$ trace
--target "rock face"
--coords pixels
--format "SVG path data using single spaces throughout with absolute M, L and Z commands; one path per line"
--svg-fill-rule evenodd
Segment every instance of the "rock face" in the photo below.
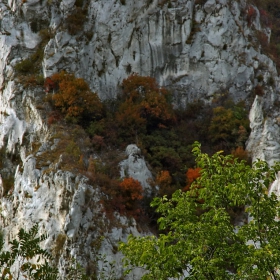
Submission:
M 133 73 L 156 77 L 159 83 L 172 88 L 177 94 L 179 100 L 188 101 L 203 98 L 211 98 L 213 94 L 228 91 L 236 100 L 243 99 L 249 95 L 256 83 L 256 77 L 261 74 L 266 78 L 272 76 L 276 79 L 277 73 L 272 61 L 266 56 L 261 53 L 250 38 L 252 34 L 251 27 L 267 33 L 267 28 L 262 29 L 258 16 L 251 26 L 246 22 L 246 4 L 235 1 L 218 0 L 214 1 L 208 1 L 203 5 L 197 5 L 194 0 L 181 0 L 164 4 L 164 1 L 130 1 L 124 4 L 125 1 L 84 1 L 83 6 L 86 10 L 86 14 L 75 30 L 67 25 L 70 14 L 80 15 L 74 1 L 28 1 L 20 3 L 13 2 L 11 8 L 2 2 L 2 33 L 11 30 L 8 35 L 2 35 L 3 55 L 7 57 L 13 47 L 21 50 L 20 57 L 24 59 L 33 48 L 38 44 L 39 36 L 34 32 L 42 28 L 50 27 L 52 31 L 52 37 L 44 48 L 43 71 L 45 77 L 63 69 L 68 70 L 86 79 L 92 90 L 97 92 L 101 98 L 115 97 L 117 88 L 124 78 Z M 34 11 L 40 20 L 36 27 L 32 18 Z M 4 68 L 12 63 L 2 62 L 2 73 Z M 259 65 L 266 65 L 265 70 L 261 70 Z M 19 13 L 22 19 L 16 18 Z
M 0 194 L 4 195 L 1 199 L 0 225 L 8 238 L 12 238 L 22 226 L 28 228 L 39 222 L 41 234 L 47 232 L 50 236 L 45 245 L 53 250 L 60 268 L 61 278 L 65 279 L 72 256 L 90 272 L 101 271 L 106 263 L 97 257 L 103 253 L 109 262 L 117 261 L 113 272 L 118 280 L 122 276 L 119 253 L 114 252 L 118 242 L 125 239 L 129 233 L 139 235 L 139 225 L 132 219 L 115 214 L 114 222 L 108 221 L 100 203 L 101 190 L 89 182 L 85 177 L 60 168 L 60 162 L 46 161 L 42 167 L 37 163 L 44 152 L 53 150 L 56 144 L 46 123 L 45 115 L 37 103 L 43 99 L 45 94 L 40 87 L 24 87 L 15 70 L 19 62 L 29 58 L 39 48 L 43 48 L 41 73 L 46 77 L 63 69 L 74 72 L 76 76 L 83 77 L 102 99 L 115 97 L 122 80 L 133 73 L 156 77 L 157 81 L 173 90 L 175 103 L 180 104 L 200 99 L 210 101 L 218 94 L 226 92 L 236 101 L 245 100 L 250 103 L 252 91 L 260 83 L 265 95 L 256 97 L 251 109 L 250 118 L 252 131 L 246 147 L 254 159 L 261 158 L 271 163 L 280 158 L 279 133 L 280 118 L 277 108 L 279 100 L 279 78 L 273 61 L 262 53 L 252 29 L 269 34 L 269 30 L 260 23 L 258 11 L 255 20 L 249 25 L 246 19 L 246 3 L 242 1 L 216 0 L 201 1 L 187 0 L 170 1 L 130 0 L 86 0 L 82 1 L 68 0 L 2 0 L 0 6 L 0 146 L 7 157 L 1 167 Z M 150 188 L 146 180 L 152 176 L 136 145 L 130 145 L 126 151 L 128 158 L 120 163 L 121 178 L 127 174 L 140 181 L 145 190 Z M 3 181 L 13 177 L 13 186 L 6 192 Z M 136 270 L 127 279 L 139 279 L 144 271 Z M 43 45 L 42 33 L 48 29 L 51 35 Z
M 115 1 L 90 1 L 87 18 L 92 19 L 85 22 L 83 29 L 92 31 L 92 37 L 77 41 L 77 36 L 71 38 L 68 33 L 60 29 L 46 47 L 43 66 L 46 77 L 61 69 L 68 69 L 83 77 L 90 83 L 92 90 L 99 93 L 101 97 L 115 97 L 117 86 L 131 73 L 156 77 L 160 84 L 172 88 L 180 101 L 190 101 L 202 98 L 211 98 L 214 93 L 229 91 L 236 100 L 243 99 L 249 95 L 255 85 L 255 79 L 261 64 L 267 65 L 266 74 L 276 76 L 276 71 L 271 60 L 262 54 L 254 47 L 249 39 L 251 32 L 250 28 L 241 15 L 241 10 L 245 8 L 244 4 L 222 0 L 212 1 L 206 1 L 204 6 L 196 5 L 194 1 L 186 0 L 180 0 L 165 6 L 158 1 L 130 1 L 124 5 Z M 63 18 L 73 7 L 74 2 L 62 2 L 59 8 L 63 8 L 64 14 L 59 10 L 57 14 Z M 261 31 L 259 20 L 255 20 L 254 27 Z M 78 61 L 73 65 L 73 60 Z
M 121 179 L 127 176 L 139 181 L 145 191 L 150 192 L 151 188 L 148 183 L 148 179 L 152 179 L 152 175 L 150 170 L 148 169 L 145 161 L 143 157 L 141 157 L 141 150 L 134 144 L 130 144 L 126 149 L 126 154 L 128 158 L 120 163 L 121 170 L 120 171 L 121 175 Z

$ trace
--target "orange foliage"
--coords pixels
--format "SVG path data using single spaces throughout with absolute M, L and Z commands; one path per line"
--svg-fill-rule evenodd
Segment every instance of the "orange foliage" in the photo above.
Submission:
M 267 13 L 268 12 L 262 9 L 258 10 L 260 11 L 260 15 L 261 23 L 270 28 L 272 28 L 272 23 L 270 19 L 269 18 L 269 14 Z
M 133 201 L 140 200 L 143 198 L 143 190 L 141 185 L 139 181 L 129 177 L 130 178 L 125 178 L 119 185 L 122 196 L 124 201 L 126 202 L 127 206 Z
M 172 185 L 172 178 L 169 172 L 170 171 L 164 170 L 162 171 L 160 171 L 157 175 L 155 183 L 159 188 L 159 190 L 158 195 L 161 196 L 166 195 L 169 197 L 173 194 L 176 189 L 174 185 Z
M 187 191 L 190 189 L 192 183 L 199 177 L 200 177 L 200 174 L 201 168 L 189 168 L 186 173 L 186 176 L 187 186 L 182 190 Z
M 166 188 L 166 187 L 170 186 L 170 185 L 172 181 L 172 179 L 170 175 L 169 171 L 163 170 L 165 171 L 160 171 L 157 176 L 156 179 L 156 184 L 160 187 Z
M 141 115 L 150 118 L 148 117 L 153 118 L 159 121 L 170 121 L 174 119 L 173 111 L 171 110 L 170 106 L 168 106 L 167 102 L 164 96 L 156 92 L 150 92 L 146 94 L 146 98 L 142 101 L 141 106 L 142 106 L 141 110 Z
M 135 102 L 140 96 L 144 96 L 146 93 L 151 92 L 156 92 L 160 90 L 162 94 L 166 94 L 166 90 L 162 89 L 159 89 L 155 79 L 151 77 L 146 77 L 140 76 L 136 74 L 134 74 L 123 80 L 122 86 L 123 90 L 123 93 L 126 98 L 132 98 Z
M 153 127 L 166 127 L 165 125 L 174 121 L 175 117 L 172 105 L 169 101 L 169 94 L 167 90 L 158 86 L 155 79 L 150 77 L 144 77 L 134 74 L 125 79 L 122 84 L 123 92 L 122 97 L 125 99 L 117 115 L 117 119 L 120 124 L 127 126 L 127 121 L 130 121 L 134 127 L 144 127 L 148 126 Z
M 242 125 L 240 125 L 238 130 L 237 135 L 238 136 L 236 140 L 236 142 L 237 146 L 241 146 L 239 147 L 243 146 L 243 142 L 244 144 L 248 138 L 248 132 L 244 126 Z
M 97 171 L 95 167 L 90 167 L 90 164 L 88 168 L 87 176 L 90 175 L 89 169 L 93 170 L 92 171 L 92 178 L 95 183 L 100 186 L 102 191 L 105 195 L 105 198 L 102 202 L 104 209 L 109 217 L 116 211 L 127 216 L 132 216 L 137 219 L 142 212 L 140 202 L 143 198 L 143 190 L 140 182 L 132 178 L 126 178 L 119 182 L 116 180 L 111 178 L 106 174 Z
M 96 93 L 92 93 L 87 83 L 81 78 L 77 78 L 72 74 L 63 71 L 55 74 L 50 78 L 54 84 L 58 84 L 59 89 L 58 92 L 52 95 L 52 98 L 56 107 L 59 108 L 66 118 L 71 119 L 75 119 L 77 120 L 86 116 L 89 115 L 94 118 L 100 118 L 103 110 L 103 106 L 99 98 Z
M 126 100 L 125 102 L 121 104 L 119 110 L 116 114 L 116 121 L 121 127 L 127 129 L 125 130 L 129 130 L 130 133 L 135 134 L 138 132 L 146 132 L 146 126 L 147 122 L 144 118 L 140 116 L 140 109 L 139 105 L 135 104 L 133 104 L 131 100 Z
M 134 179 L 129 177 L 130 178 L 125 178 L 120 184 L 119 182 L 118 188 L 116 193 L 112 195 L 112 198 L 110 207 L 120 212 L 121 214 L 126 213 L 126 215 L 131 215 L 137 218 L 141 211 L 141 208 L 139 204 L 139 201 L 141 201 L 143 197 L 143 190 L 141 185 L 140 182 Z
M 246 150 L 244 150 L 244 148 L 240 146 L 238 147 L 234 150 L 232 150 L 231 154 L 235 157 L 241 159 L 239 160 L 244 160 L 248 162 L 250 161 L 249 158 L 249 156 Z

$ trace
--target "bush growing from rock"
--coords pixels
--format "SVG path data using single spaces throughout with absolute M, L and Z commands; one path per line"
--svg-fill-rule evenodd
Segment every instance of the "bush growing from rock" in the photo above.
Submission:
M 77 78 L 72 74 L 63 71 L 52 75 L 51 80 L 58 85 L 58 91 L 52 95 L 53 104 L 57 108 L 62 112 L 66 120 L 73 122 L 85 121 L 89 119 L 93 120 L 101 118 L 103 113 L 103 106 L 97 94 L 91 92 L 89 87 L 87 83 L 81 78 Z

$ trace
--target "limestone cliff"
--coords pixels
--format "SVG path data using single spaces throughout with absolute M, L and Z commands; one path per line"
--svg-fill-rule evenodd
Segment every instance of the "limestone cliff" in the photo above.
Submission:
M 122 277 L 119 254 L 115 249 L 119 240 L 125 240 L 128 234 L 151 234 L 147 229 L 141 231 L 135 220 L 115 213 L 114 223 L 107 220 L 101 204 L 101 190 L 97 185 L 93 186 L 86 177 L 61 168 L 62 159 L 58 157 L 55 162 L 48 158 L 49 151 L 55 150 L 61 138 L 57 137 L 49 128 L 46 121 L 46 108 L 42 108 L 45 92 L 41 86 L 25 86 L 24 81 L 17 71 L 19 64 L 35 56 L 33 67 L 39 69 L 36 74 L 45 78 L 63 69 L 85 79 L 93 90 L 103 99 L 115 97 L 122 80 L 133 73 L 155 77 L 160 84 L 173 90 L 175 104 L 181 104 L 200 99 L 210 102 L 216 95 L 226 92 L 236 101 L 245 100 L 252 103 L 250 118 L 252 131 L 247 145 L 253 159 L 261 158 L 271 162 L 280 158 L 279 138 L 280 130 L 279 114 L 277 110 L 279 79 L 273 60 L 264 54 L 255 36 L 256 30 L 269 35 L 269 28 L 261 24 L 257 7 L 255 19 L 249 24 L 246 18 L 247 5 L 244 1 L 216 0 L 201 1 L 187 0 L 169 1 L 129 0 L 2 0 L 0 4 L 0 143 L 2 160 L 1 173 L 4 181 L 13 180 L 8 190 L 1 186 L 1 228 L 11 239 L 21 227 L 30 227 L 35 223 L 39 223 L 41 233 L 46 232 L 50 235 L 45 246 L 52 248 L 58 262 L 62 279 L 66 278 L 66 269 L 74 257 L 90 272 L 104 268 L 104 262 L 97 258 L 98 254 L 105 254 L 108 260 L 117 262 L 113 272 L 118 280 Z M 152 176 L 136 146 L 130 146 L 127 150 L 128 159 L 121 162 L 120 169 L 122 177 L 126 171 L 146 188 L 150 188 L 146 180 Z M 256 97 L 253 104 L 252 91 L 261 82 L 265 95 Z M 137 270 L 126 279 L 139 279 L 142 272 Z

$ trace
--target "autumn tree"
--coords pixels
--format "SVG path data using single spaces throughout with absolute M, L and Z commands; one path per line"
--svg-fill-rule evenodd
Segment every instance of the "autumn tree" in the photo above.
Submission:
M 90 91 L 88 84 L 81 78 L 77 78 L 72 74 L 63 71 L 52 75 L 51 79 L 53 83 L 58 85 L 58 91 L 53 94 L 52 99 L 55 107 L 59 108 L 64 115 L 66 119 L 75 122 L 84 120 L 89 119 L 93 120 L 98 119 L 102 116 L 103 112 L 103 106 L 97 94 Z
M 134 211 L 137 209 L 137 205 L 136 205 L 138 201 L 142 200 L 143 196 L 143 190 L 141 185 L 139 181 L 134 179 L 130 177 L 126 178 L 125 177 L 121 183 L 120 181 L 119 188 L 119 192 L 120 194 L 118 198 L 121 203 L 125 206 L 125 210 L 128 211 Z
M 186 173 L 186 180 L 187 184 L 185 188 L 184 187 L 184 191 L 186 191 L 190 190 L 190 188 L 192 184 L 196 179 L 200 177 L 200 174 L 201 168 L 197 167 L 198 168 L 189 168 Z
M 120 97 L 123 102 L 116 115 L 116 119 L 121 127 L 125 127 L 129 123 L 131 123 L 131 129 L 135 136 L 141 133 L 145 133 L 145 130 L 148 130 L 163 127 L 173 122 L 175 118 L 171 102 L 170 101 L 170 95 L 166 89 L 159 87 L 154 78 L 148 77 L 144 77 L 134 74 L 123 81 L 122 86 L 123 91 Z
M 238 146 L 237 148 L 232 150 L 231 154 L 235 157 L 240 159 L 241 160 L 248 161 L 246 162 L 250 163 L 250 159 L 251 160 L 248 153 L 242 146 Z
M 172 187 L 172 178 L 168 170 L 163 170 L 159 172 L 158 173 L 156 177 L 155 183 L 159 188 L 158 194 L 161 196 L 166 195 L 171 195 L 175 190 L 173 185 Z
M 159 88 L 159 87 L 156 82 L 155 78 L 147 76 L 141 76 L 137 74 L 133 74 L 128 77 L 128 78 L 123 80 L 122 86 L 123 96 L 126 100 L 128 98 L 130 99 L 134 102 L 139 103 L 145 95 L 149 92 L 155 92 L 160 91 L 162 94 L 166 95 L 167 93 L 165 89 Z
M 147 120 L 140 115 L 140 108 L 139 104 L 135 104 L 130 100 L 129 99 L 120 105 L 119 110 L 116 114 L 115 120 L 118 125 L 119 129 L 119 135 L 123 138 L 129 139 L 134 138 L 137 144 L 138 142 L 138 136 L 146 133 Z

